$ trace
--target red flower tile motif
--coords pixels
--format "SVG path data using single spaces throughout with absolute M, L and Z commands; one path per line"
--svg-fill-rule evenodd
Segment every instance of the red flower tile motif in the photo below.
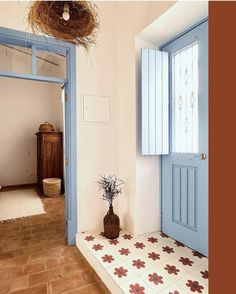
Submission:
M 140 260 L 141 259 L 136 259 L 138 260 L 133 260 L 133 265 L 132 263 L 133 266 L 139 268 L 137 269 L 144 268 L 145 268 L 145 262 Z
M 167 235 L 161 232 L 160 235 L 161 237 L 165 238 L 169 238 Z
M 137 283 L 135 284 L 130 285 L 130 288 L 129 293 L 141 294 L 145 294 L 144 289 L 145 291 L 145 287 L 142 286 Z
M 120 242 L 116 239 L 112 240 L 109 240 L 109 243 L 112 245 L 116 245 Z
M 166 264 L 166 267 L 164 269 L 170 274 L 178 275 L 178 271 L 179 272 L 181 271 L 175 267 L 177 266 L 172 265 L 172 266 L 168 264 Z
M 123 268 L 124 267 L 118 267 L 120 268 L 115 268 L 114 274 L 118 276 L 120 278 L 127 276 L 127 274 L 128 270 Z
M 193 256 L 195 256 L 201 259 L 204 257 L 203 255 L 196 251 L 192 251 Z
M 182 257 L 178 260 L 184 265 L 192 266 L 193 262 L 194 261 L 192 261 L 188 258 L 186 258 Z
M 202 274 L 202 278 L 207 279 L 209 278 L 209 275 L 208 270 L 203 271 L 199 272 Z
M 166 247 L 162 247 L 163 251 L 164 252 L 169 253 L 167 254 L 174 253 L 174 249 L 168 246 L 164 246 Z
M 94 244 L 92 248 L 93 249 L 96 251 L 102 250 L 104 246 L 100 244 Z
M 154 274 L 149 274 L 149 281 L 154 283 L 156 285 L 165 283 L 163 281 L 163 277 L 158 275 L 157 273 L 152 273 Z
M 185 245 L 178 241 L 173 242 L 179 247 L 185 247 Z
M 89 241 L 87 242 L 92 241 L 94 240 L 94 237 L 92 236 L 86 236 L 84 240 Z
M 176 290 L 173 292 L 169 292 L 169 294 L 181 294 Z
M 133 245 L 138 249 L 142 249 L 146 246 L 144 244 L 140 242 L 137 242 Z
M 126 255 L 126 256 L 130 254 L 131 253 L 129 249 L 125 248 L 123 248 L 119 250 L 121 256 L 122 255 Z
M 104 263 L 105 262 L 112 263 L 110 262 L 114 261 L 114 259 L 112 255 L 108 255 L 106 253 L 102 258 Z
M 186 283 L 186 287 L 187 285 L 193 293 L 194 292 L 202 293 L 202 290 L 205 288 L 198 283 L 200 282 L 188 280 L 188 283 Z
M 124 233 L 123 238 L 127 240 L 131 240 L 133 237 L 133 236 L 129 234 L 125 234 Z
M 149 242 L 153 243 L 157 243 L 158 241 L 158 239 L 153 237 L 149 237 L 148 240 Z
M 150 252 L 152 253 L 148 253 L 148 258 L 155 260 L 160 259 L 160 255 L 154 252 Z

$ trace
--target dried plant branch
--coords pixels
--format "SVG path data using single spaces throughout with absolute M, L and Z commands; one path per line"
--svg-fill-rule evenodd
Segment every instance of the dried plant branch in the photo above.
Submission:
M 113 201 L 118 195 L 122 193 L 122 189 L 121 187 L 124 183 L 123 181 L 119 179 L 114 175 L 110 176 L 106 177 L 107 176 L 100 176 L 100 180 L 97 181 L 97 182 L 100 187 L 99 191 L 102 190 L 103 190 L 103 192 L 102 199 L 108 201 L 110 206 L 111 204 L 112 206 Z

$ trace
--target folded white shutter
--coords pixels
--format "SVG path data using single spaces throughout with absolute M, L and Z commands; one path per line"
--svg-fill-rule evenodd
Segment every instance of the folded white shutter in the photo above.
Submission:
M 169 153 L 169 96 L 168 89 L 169 85 L 168 80 L 168 53 L 147 48 L 143 48 L 142 51 L 142 155 L 160 155 Z

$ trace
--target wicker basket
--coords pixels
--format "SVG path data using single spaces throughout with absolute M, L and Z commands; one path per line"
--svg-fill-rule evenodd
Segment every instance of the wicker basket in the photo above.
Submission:
M 47 196 L 56 196 L 60 195 L 61 189 L 61 179 L 59 178 L 45 178 L 47 179 L 43 179 L 43 185 L 44 195 Z
M 39 129 L 40 132 L 51 132 L 55 131 L 53 127 L 53 125 L 48 122 L 43 123 L 45 124 L 40 124 Z

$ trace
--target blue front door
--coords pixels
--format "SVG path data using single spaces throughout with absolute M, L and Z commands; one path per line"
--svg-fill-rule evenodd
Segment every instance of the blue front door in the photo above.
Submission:
M 170 114 L 170 154 L 162 156 L 162 231 L 168 235 L 207 256 L 208 254 L 208 22 L 206 21 L 162 48 L 163 51 L 169 52 L 170 94 L 169 100 Z

